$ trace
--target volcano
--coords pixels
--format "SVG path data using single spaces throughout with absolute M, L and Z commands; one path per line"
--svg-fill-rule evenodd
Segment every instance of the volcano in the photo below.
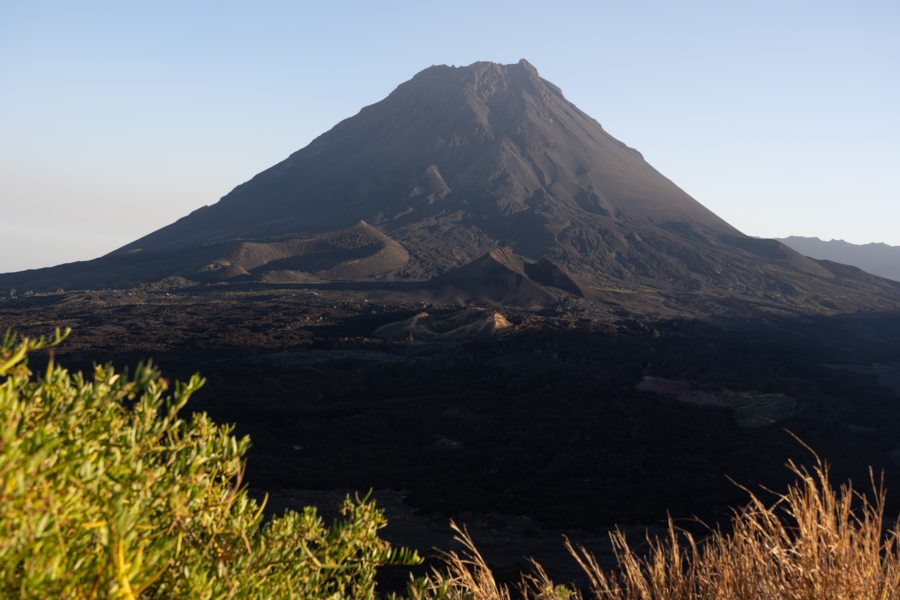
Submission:
M 469 277 L 479 288 L 499 268 L 507 279 L 521 276 L 530 299 L 542 298 L 543 287 L 590 298 L 611 290 L 677 294 L 708 293 L 811 308 L 896 307 L 900 302 L 900 286 L 850 268 L 806 258 L 778 242 L 747 237 L 703 206 L 648 164 L 639 152 L 610 136 L 599 123 L 572 104 L 526 60 L 508 66 L 482 61 L 465 67 L 431 66 L 396 88 L 388 97 L 343 121 L 288 158 L 242 184 L 220 200 L 95 261 L 5 276 L 9 284 L 54 287 L 126 286 L 175 276 L 194 283 L 240 281 L 288 282 L 383 281 L 453 281 L 458 288 Z

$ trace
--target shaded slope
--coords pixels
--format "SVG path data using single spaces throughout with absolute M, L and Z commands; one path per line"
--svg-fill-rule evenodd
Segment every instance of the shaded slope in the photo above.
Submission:
M 524 262 L 524 271 L 532 280 L 542 285 L 557 288 L 579 297 L 585 297 L 586 293 L 582 285 L 576 281 L 573 277 L 557 264 L 545 258 L 533 263 L 531 262 Z
M 542 305 L 556 301 L 562 296 L 561 291 L 572 292 L 560 286 L 552 286 L 555 277 L 561 285 L 580 291 L 576 283 L 560 269 L 547 260 L 539 264 L 515 254 L 508 248 L 498 248 L 463 266 L 452 270 L 432 280 L 428 287 L 446 296 L 465 302 L 473 300 L 487 301 L 514 306 L 527 306 Z M 529 271 L 536 274 L 539 281 L 529 275 Z
M 480 299 L 515 305 L 538 305 L 555 300 L 554 294 L 529 278 L 524 271 L 524 261 L 522 257 L 515 255 L 509 248 L 493 249 L 481 257 L 465 265 L 450 271 L 432 281 L 430 287 L 440 290 L 445 294 L 457 294 L 460 300 Z

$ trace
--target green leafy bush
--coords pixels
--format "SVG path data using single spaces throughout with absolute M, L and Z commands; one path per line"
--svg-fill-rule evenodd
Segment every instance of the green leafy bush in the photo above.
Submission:
M 414 564 L 421 561 L 412 551 L 394 549 L 377 535 L 385 520 L 372 501 L 346 499 L 341 518 L 327 528 L 313 507 L 265 520 L 262 506 L 248 496 L 241 482 L 248 439 L 235 439 L 231 427 L 214 424 L 204 413 L 185 420 L 178 413 L 203 382 L 198 376 L 171 386 L 152 365 L 139 365 L 132 375 L 116 373 L 111 366 L 97 366 L 89 378 L 51 363 L 42 377 L 35 377 L 27 367 L 27 352 L 59 343 L 66 334 L 58 331 L 52 340 L 18 340 L 8 333 L 0 346 L 0 598 L 150 599 L 374 598 L 376 567 L 388 564 Z

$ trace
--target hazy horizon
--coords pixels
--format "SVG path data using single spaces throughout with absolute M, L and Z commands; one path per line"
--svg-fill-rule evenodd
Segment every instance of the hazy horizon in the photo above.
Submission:
M 260 171 L 281 160 L 432 64 L 466 65 L 481 59 L 510 64 L 524 57 L 612 135 L 642 152 L 649 163 L 705 206 L 748 235 L 767 237 L 801 236 L 900 245 L 900 114 L 900 82 L 890 74 L 900 72 L 900 5 L 880 1 L 861 6 L 806 2 L 729 7 L 706 2 L 612 6 L 575 2 L 558 3 L 550 13 L 539 3 L 460 3 L 439 8 L 404 2 L 308 8 L 274 1 L 248 6 L 209 3 L 124 6 L 85 2 L 0 7 L 0 115 L 4 144 L 0 145 L 0 273 L 100 257 L 219 198 Z

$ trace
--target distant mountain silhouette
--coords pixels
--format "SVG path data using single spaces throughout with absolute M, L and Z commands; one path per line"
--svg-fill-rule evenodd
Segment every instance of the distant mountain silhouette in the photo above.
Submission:
M 869 273 L 900 282 L 900 246 L 892 246 L 882 243 L 874 243 L 858 245 L 839 240 L 826 241 L 811 237 L 792 236 L 778 240 L 805 256 L 821 260 L 827 260 L 857 267 Z
M 524 60 L 510 66 L 481 61 L 465 67 L 432 66 L 396 88 L 388 97 L 340 123 L 291 156 L 240 185 L 223 198 L 98 260 L 0 277 L 0 285 L 58 287 L 122 286 L 174 277 L 193 282 L 242 281 L 304 282 L 361 280 L 450 281 L 459 286 L 471 275 L 469 295 L 502 301 L 511 294 L 527 302 L 564 293 L 595 298 L 605 290 L 641 290 L 643 294 L 709 294 L 805 308 L 896 307 L 900 302 L 900 287 L 868 275 L 808 259 L 776 241 L 749 238 L 702 206 L 566 99 L 558 88 L 540 77 L 534 67 Z M 507 248 L 522 269 L 498 258 L 498 248 Z M 483 285 L 493 272 L 508 283 Z

